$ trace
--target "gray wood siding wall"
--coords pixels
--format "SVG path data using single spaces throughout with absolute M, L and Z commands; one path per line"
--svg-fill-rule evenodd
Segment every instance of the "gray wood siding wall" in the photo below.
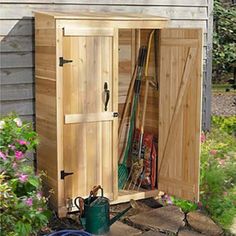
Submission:
M 33 11 L 45 11 L 49 10 L 66 11 L 68 12 L 81 10 L 100 11 L 133 12 L 149 14 L 167 17 L 171 19 L 170 23 L 170 27 L 204 28 L 204 63 L 203 110 L 203 128 L 209 129 L 209 112 L 210 108 L 209 97 L 211 74 L 210 75 L 211 66 L 210 62 L 212 35 L 211 28 L 212 0 L 198 0 L 194 1 L 186 0 L 122 0 L 115 1 L 109 0 L 92 1 L 90 0 L 1 0 L 0 9 L 0 45 L 1 61 L 0 65 L 1 91 L 0 97 L 1 101 L 1 114 L 7 114 L 8 112 L 15 111 L 20 114 L 23 118 L 33 120 L 34 114 L 34 26 Z

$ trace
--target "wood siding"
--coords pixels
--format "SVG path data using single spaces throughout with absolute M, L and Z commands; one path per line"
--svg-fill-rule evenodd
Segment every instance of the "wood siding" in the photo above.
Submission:
M 199 0 L 195 1 L 183 0 L 125 0 L 114 1 L 110 0 L 97 1 L 81 0 L 77 1 L 71 0 L 2 0 L 0 6 L 0 38 L 1 42 L 0 46 L 1 60 L 0 66 L 1 86 L 1 114 L 6 114 L 11 111 L 15 111 L 27 118 L 33 119 L 35 113 L 34 102 L 34 83 L 35 79 L 34 72 L 34 53 L 35 49 L 34 36 L 34 11 L 64 11 L 68 12 L 83 11 L 102 11 L 131 12 L 142 13 L 161 16 L 170 18 L 170 27 L 203 28 L 204 36 L 204 54 L 203 58 L 206 68 L 210 71 L 209 63 L 211 59 L 206 52 L 210 53 L 211 49 L 211 21 L 208 20 L 212 13 L 212 0 Z M 209 111 L 209 92 L 206 91 L 210 89 L 210 73 L 205 70 L 204 74 L 205 80 L 205 86 L 204 90 L 207 97 L 203 100 L 203 111 L 205 111 L 203 118 L 203 124 L 209 124 L 204 120 L 209 118 L 209 113 L 206 113 L 207 109 Z M 208 103 L 208 107 L 204 105 Z

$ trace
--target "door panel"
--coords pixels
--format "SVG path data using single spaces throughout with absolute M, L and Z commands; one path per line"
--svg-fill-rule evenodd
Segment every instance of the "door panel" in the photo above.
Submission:
M 186 199 L 193 200 L 198 200 L 199 192 L 199 168 L 200 132 L 201 128 L 200 124 L 201 98 L 201 74 L 202 52 L 202 31 L 199 29 L 161 29 L 159 36 L 159 121 L 159 135 L 158 166 L 158 189 L 172 195 Z
M 94 185 L 102 185 L 105 191 L 105 195 L 112 199 L 114 191 L 113 181 L 114 177 L 113 168 L 113 163 L 115 160 L 113 154 L 113 136 L 115 132 L 114 125 L 117 119 L 111 115 L 115 108 L 112 102 L 117 101 L 117 93 L 113 93 L 114 84 L 113 75 L 113 42 L 114 38 L 110 36 L 63 36 L 63 58 L 73 60 L 73 63 L 64 64 L 63 69 L 63 104 L 64 120 L 63 137 L 64 149 L 63 153 L 64 169 L 67 172 L 72 172 L 75 174 L 65 177 L 65 198 L 74 198 L 78 196 L 87 196 Z M 104 84 L 107 83 L 110 95 L 107 111 L 105 111 L 105 101 Z

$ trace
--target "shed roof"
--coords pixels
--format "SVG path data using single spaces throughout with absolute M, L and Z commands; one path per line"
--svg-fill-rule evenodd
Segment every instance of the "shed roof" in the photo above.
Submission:
M 102 20 L 121 21 L 168 21 L 168 18 L 164 17 L 142 14 L 133 13 L 109 12 L 100 12 L 84 11 L 78 12 L 79 11 L 75 12 L 36 12 L 34 13 L 39 13 L 51 16 L 55 18 L 56 19 L 68 19 L 89 20 Z

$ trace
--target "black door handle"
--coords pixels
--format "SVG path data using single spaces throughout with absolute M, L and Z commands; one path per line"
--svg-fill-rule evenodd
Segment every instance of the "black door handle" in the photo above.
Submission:
M 108 88 L 108 84 L 106 81 L 104 84 L 105 101 L 105 105 L 104 110 L 107 111 L 107 108 L 110 97 L 110 92 Z

